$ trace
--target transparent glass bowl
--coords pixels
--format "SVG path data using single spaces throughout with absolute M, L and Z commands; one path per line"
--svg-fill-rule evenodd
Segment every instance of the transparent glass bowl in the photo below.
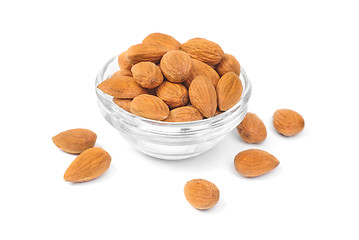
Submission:
M 119 70 L 117 57 L 114 57 L 101 69 L 97 76 L 95 84 L 99 107 L 102 114 L 107 121 L 130 141 L 139 151 L 156 158 L 171 160 L 178 160 L 193 157 L 207 151 L 224 139 L 226 135 L 240 123 L 246 115 L 248 102 L 251 94 L 251 84 L 244 70 L 242 68 L 240 76 L 243 86 L 243 91 L 241 100 L 229 110 L 211 118 L 202 120 L 182 123 L 157 121 L 143 118 L 132 114 L 124 110 L 115 104 L 112 100 L 112 96 L 106 94 L 97 88 L 98 84 L 110 77 L 114 73 Z

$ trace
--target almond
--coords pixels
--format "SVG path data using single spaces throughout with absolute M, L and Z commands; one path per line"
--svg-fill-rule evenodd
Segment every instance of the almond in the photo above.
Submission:
M 223 112 L 217 109 L 214 116 L 216 116 L 222 113 L 223 113 Z
M 194 38 L 181 45 L 181 49 L 186 52 L 193 58 L 208 64 L 211 65 L 215 65 L 219 63 L 222 59 L 224 57 L 224 53 L 221 47 L 217 44 L 211 41 L 201 38 Z
M 189 100 L 188 91 L 184 85 L 177 83 L 173 83 L 168 81 L 164 81 L 156 90 L 156 95 L 166 103 L 170 108 L 174 108 L 183 106 L 187 105 L 187 104 Z
M 88 149 L 80 154 L 71 164 L 67 169 L 64 175 L 65 181 L 72 182 L 85 182 L 96 178 L 100 176 L 105 172 L 106 172 L 109 167 L 111 163 L 111 156 L 104 150 L 100 148 L 96 147 Z
M 280 109 L 275 112 L 273 116 L 273 124 L 276 130 L 281 134 L 285 136 L 293 136 L 301 132 L 304 128 L 305 123 L 303 118 L 301 115 L 294 111 L 289 109 Z
M 98 88 L 105 93 L 110 95 L 116 98 L 122 98 L 131 99 L 139 95 L 143 94 L 150 93 L 150 90 L 142 88 L 135 80 L 133 77 L 124 76 L 123 77 L 119 71 L 115 73 L 110 77 L 110 78 L 100 83 L 97 87 Z
M 159 98 L 155 96 L 146 94 L 136 96 L 131 103 L 130 112 L 138 116 L 154 120 L 163 120 L 167 118 L 169 114 L 169 109 L 167 105 Z
M 180 47 L 181 43 L 176 40 L 176 39 L 169 35 L 161 33 L 151 33 L 153 34 L 149 34 L 142 42 L 144 44 L 153 44 L 160 45 L 168 49 L 169 50 L 178 50 Z
M 220 193 L 216 185 L 209 181 L 202 179 L 194 179 L 187 182 L 184 187 L 184 193 L 185 197 L 190 204 L 195 208 L 199 209 L 200 210 L 204 210 L 209 209 L 216 205 L 219 200 L 219 195 Z
M 202 62 L 195 59 L 192 59 L 192 68 L 191 72 L 189 76 L 184 83 L 184 84 L 188 89 L 193 79 L 198 76 L 204 76 L 208 78 L 213 84 L 216 87 L 220 78 L 218 74 L 212 67 L 207 64 Z
M 178 50 L 171 50 L 164 54 L 162 60 L 161 58 L 160 67 L 161 69 L 163 74 L 166 78 L 168 80 L 175 83 L 180 83 L 186 80 L 188 77 L 192 68 L 192 60 L 188 54 L 182 51 Z
M 279 162 L 274 156 L 262 150 L 256 149 L 250 149 L 241 152 L 237 154 L 234 160 L 234 164 L 236 169 L 239 173 L 245 177 L 256 177 L 264 174 L 271 171 L 278 166 Z
M 209 79 L 203 76 L 197 76 L 192 82 L 189 88 L 189 96 L 191 103 L 203 116 L 208 118 L 214 116 L 215 113 L 217 108 L 217 96 L 216 91 L 213 85 L 209 80 Z
M 189 106 L 186 106 L 177 108 L 171 110 L 168 117 L 165 121 L 168 122 L 186 122 L 199 120 L 203 119 L 202 115 L 200 114 L 196 108 Z
M 75 154 L 79 154 L 89 148 L 92 148 L 95 144 L 97 137 L 97 135 L 93 132 L 91 130 L 78 128 L 79 129 L 73 129 L 62 132 L 53 137 L 52 139 L 55 145 L 62 150 L 69 153 Z
M 131 70 L 134 78 L 135 78 L 135 81 L 143 87 L 148 89 L 152 89 L 160 85 L 163 81 L 163 76 L 160 68 L 155 64 L 151 62 L 141 62 L 134 65 L 133 66 Z
M 227 73 L 221 77 L 218 83 L 216 91 L 217 91 L 218 102 L 218 106 L 219 110 L 224 111 L 228 110 L 236 104 L 237 104 L 240 99 L 242 94 L 243 88 L 241 81 L 238 76 L 238 75 L 233 72 L 229 72 Z
M 144 61 L 148 61 L 156 63 L 160 62 L 160 60 L 165 53 L 167 52 L 167 48 L 164 47 L 159 45 L 151 44 L 136 44 L 138 45 L 131 46 L 126 52 L 125 56 L 128 62 L 132 64 L 136 64 L 136 63 Z
M 113 102 L 120 107 L 125 110 L 129 112 L 130 112 L 130 106 L 132 101 L 131 99 L 127 99 L 113 98 Z
M 232 72 L 236 73 L 239 77 L 240 73 L 240 65 L 236 58 L 232 55 L 228 54 L 224 54 L 224 56 L 220 63 L 216 66 L 216 70 L 220 76 L 222 76 L 228 72 Z
M 124 69 L 120 69 L 118 72 L 119 75 L 123 76 L 127 76 L 132 77 L 133 75 L 131 71 L 131 70 Z
M 242 122 L 237 126 L 237 130 L 242 140 L 248 143 L 258 143 L 262 142 L 266 139 L 267 133 L 266 128 L 263 122 L 256 114 L 248 112 Z
M 130 70 L 132 66 L 132 64 L 131 63 L 127 61 L 126 56 L 126 52 L 127 51 L 123 52 L 118 56 L 118 64 L 121 70 Z

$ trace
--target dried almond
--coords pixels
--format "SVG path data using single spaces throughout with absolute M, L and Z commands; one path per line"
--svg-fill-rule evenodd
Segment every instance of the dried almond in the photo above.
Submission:
M 202 179 L 194 179 L 187 182 L 184 187 L 184 194 L 186 199 L 193 207 L 198 209 L 200 210 L 204 210 L 209 209 L 216 205 L 219 200 L 219 196 L 220 194 L 219 190 L 216 186 L 216 185 L 209 181 Z
M 90 130 L 86 129 L 79 128 L 77 129 L 71 129 L 60 133 L 53 137 L 52 139 L 55 145 L 62 150 L 69 153 L 75 154 L 79 154 L 89 148 L 92 148 L 95 144 L 97 137 L 95 133 Z
M 248 143 L 258 143 L 262 142 L 266 139 L 267 133 L 266 128 L 263 122 L 256 114 L 248 112 L 242 122 L 237 126 L 237 130 L 242 140 Z
M 181 43 L 176 40 L 176 39 L 169 35 L 161 33 L 151 33 L 141 42 L 144 44 L 155 44 L 160 45 L 168 49 L 169 50 L 176 50 L 180 48 Z
M 130 106 L 132 101 L 131 99 L 127 99 L 113 98 L 113 102 L 120 107 L 129 112 L 130 112 Z
M 208 118 L 214 116 L 215 113 L 217 108 L 217 96 L 216 91 L 213 85 L 209 80 L 209 79 L 203 76 L 197 76 L 192 82 L 189 88 L 189 96 L 191 103 L 203 116 Z
M 139 95 L 143 94 L 150 93 L 150 90 L 142 88 L 135 80 L 133 77 L 124 76 L 123 77 L 119 71 L 115 73 L 110 77 L 110 78 L 100 83 L 97 87 L 102 91 L 105 93 L 110 95 L 116 98 L 120 98 L 131 99 Z
M 64 175 L 65 181 L 72 182 L 84 182 L 89 181 L 98 177 L 105 173 L 109 167 L 111 163 L 111 157 L 106 151 L 101 148 L 96 147 L 92 148 L 86 150 L 79 155 L 71 164 L 67 169 Z
M 131 105 L 130 109 L 131 113 L 132 113 L 138 116 L 154 120 L 163 120 L 167 118 L 169 114 L 169 109 L 167 105 L 159 98 L 155 96 L 146 94 L 145 94 L 137 96 L 133 99 Z
M 132 64 L 131 63 L 127 61 L 126 56 L 126 52 L 127 51 L 123 52 L 118 56 L 118 64 L 120 68 L 120 69 L 125 70 L 130 70 L 132 66 Z
M 156 95 L 166 103 L 170 108 L 174 108 L 184 106 L 188 104 L 189 98 L 188 91 L 185 86 L 179 83 L 173 83 L 168 81 L 164 81 L 156 90 Z
M 118 72 L 119 75 L 123 76 L 127 76 L 132 77 L 133 75 L 131 71 L 131 70 L 124 69 L 120 69 Z
M 237 154 L 234 160 L 234 164 L 236 169 L 239 173 L 245 177 L 256 177 L 264 174 L 271 171 L 278 166 L 279 162 L 274 156 L 265 151 L 257 149 L 250 149 L 241 152 Z
M 236 58 L 232 55 L 228 54 L 224 54 L 224 56 L 220 63 L 216 66 L 216 70 L 220 76 L 222 76 L 228 72 L 232 72 L 236 73 L 239 77 L 240 73 L 240 65 Z
M 148 61 L 156 63 L 160 62 L 161 59 L 163 55 L 167 52 L 167 48 L 164 47 L 160 45 L 152 44 L 138 44 L 130 47 L 126 52 L 125 56 L 128 62 L 132 63 L 130 64 L 135 64 L 139 62 Z
M 200 38 L 194 38 L 181 45 L 181 49 L 186 52 L 193 58 L 208 64 L 211 65 L 215 65 L 219 63 L 222 59 L 224 57 L 224 53 L 221 47 L 217 44 L 213 42 L 206 39 Z
M 141 62 L 134 65 L 133 66 L 131 70 L 134 78 L 135 78 L 135 81 L 143 87 L 148 89 L 152 89 L 160 85 L 163 81 L 163 76 L 160 68 L 155 64 L 151 62 Z
M 179 107 L 172 110 L 170 112 L 168 118 L 164 121 L 169 122 L 186 122 L 200 120 L 204 118 L 202 116 L 197 109 L 191 106 L 185 106 L 183 107 Z
M 233 72 L 228 72 L 220 78 L 216 88 L 218 100 L 218 107 L 221 111 L 225 111 L 237 104 L 240 99 L 242 94 L 243 88 L 241 81 L 238 76 L 238 75 Z
M 218 74 L 212 67 L 207 64 L 202 62 L 195 59 L 192 59 L 192 68 L 191 72 L 189 76 L 184 83 L 184 84 L 188 89 L 193 79 L 198 76 L 204 76 L 208 78 L 213 84 L 216 87 L 220 78 Z
M 281 134 L 285 136 L 293 136 L 301 132 L 304 128 L 305 123 L 303 117 L 298 113 L 292 110 L 288 109 L 280 109 L 275 112 L 273 116 L 273 124 L 276 130 Z
M 161 58 L 160 67 L 161 69 L 163 74 L 166 78 L 168 80 L 175 83 L 180 83 L 186 80 L 188 77 L 192 68 L 192 60 L 190 56 L 186 53 L 182 51 L 178 50 L 171 50 L 164 54 L 162 60 Z

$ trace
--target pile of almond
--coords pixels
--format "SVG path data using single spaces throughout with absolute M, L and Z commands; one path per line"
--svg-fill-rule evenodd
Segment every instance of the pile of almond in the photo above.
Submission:
M 113 96 L 113 102 L 127 111 L 138 116 L 154 120 L 173 122 L 185 122 L 199 120 L 212 117 L 231 108 L 240 100 L 243 89 L 242 83 L 239 77 L 241 66 L 234 56 L 224 53 L 219 45 L 211 41 L 201 38 L 194 38 L 182 44 L 172 37 L 161 33 L 152 33 L 145 38 L 141 44 L 134 45 L 117 57 L 120 70 L 98 85 L 99 89 L 105 93 Z

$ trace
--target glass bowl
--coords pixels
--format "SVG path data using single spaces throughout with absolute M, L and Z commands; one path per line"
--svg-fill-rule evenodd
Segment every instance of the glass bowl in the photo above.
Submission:
M 119 70 L 117 57 L 113 57 L 100 71 L 97 76 L 95 84 L 99 107 L 102 114 L 106 120 L 140 151 L 155 158 L 170 160 L 176 160 L 190 158 L 205 152 L 212 148 L 218 143 L 243 120 L 247 112 L 247 107 L 251 92 L 251 84 L 244 70 L 241 68 L 240 79 L 243 85 L 243 91 L 241 100 L 234 106 L 230 109 L 218 115 L 211 118 L 196 121 L 180 123 L 176 122 L 165 122 L 152 120 L 144 118 L 131 114 L 115 104 L 112 100 L 112 96 L 106 94 L 97 88 L 98 84 L 107 79 L 114 73 Z

